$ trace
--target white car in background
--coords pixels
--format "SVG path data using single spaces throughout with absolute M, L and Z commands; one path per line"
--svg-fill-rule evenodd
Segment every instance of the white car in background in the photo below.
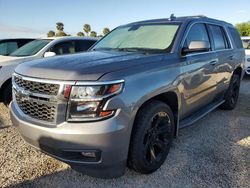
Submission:
M 8 56 L 0 56 L 0 101 L 7 105 L 12 100 L 11 81 L 12 75 L 15 69 L 18 64 L 36 59 L 58 55 L 71 54 L 86 51 L 98 40 L 97 38 L 83 37 L 59 37 L 55 38 L 49 38 L 37 39 L 33 41 L 28 43 L 15 51 Z
M 246 74 L 249 75 L 250 75 L 250 37 L 242 37 L 243 46 L 245 49 L 246 56 L 245 61 L 245 66 Z

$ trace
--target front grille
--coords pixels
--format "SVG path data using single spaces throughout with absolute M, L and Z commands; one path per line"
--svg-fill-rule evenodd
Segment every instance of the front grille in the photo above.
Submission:
M 56 109 L 56 105 L 42 103 L 38 101 L 34 101 L 30 99 L 26 99 L 16 94 L 16 101 L 19 107 L 22 111 L 25 114 L 35 119 L 36 119 L 49 122 L 54 122 L 55 120 Z
M 20 87 L 27 91 L 34 93 L 40 93 L 46 95 L 57 95 L 59 90 L 60 85 L 58 84 L 43 83 L 39 82 L 32 81 L 26 80 L 18 76 L 14 76 L 14 81 L 18 87 Z

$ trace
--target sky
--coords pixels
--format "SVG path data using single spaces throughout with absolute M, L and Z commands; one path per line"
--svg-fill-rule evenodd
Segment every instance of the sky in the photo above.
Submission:
M 99 34 L 101 33 L 104 27 L 108 27 L 112 29 L 120 25 L 137 21 L 158 18 L 168 18 L 173 12 L 175 16 L 198 15 L 205 15 L 214 18 L 224 20 L 233 24 L 249 21 L 250 19 L 249 9 L 250 5 L 250 0 L 165 0 L 96 0 L 92 0 L 88 1 L 84 0 L 0 0 L 0 38 L 31 37 L 45 37 L 47 32 L 50 30 L 56 30 L 55 26 L 57 22 L 64 22 L 64 31 L 69 34 L 73 35 L 82 30 L 84 24 L 87 23 L 91 25 L 91 28 Z

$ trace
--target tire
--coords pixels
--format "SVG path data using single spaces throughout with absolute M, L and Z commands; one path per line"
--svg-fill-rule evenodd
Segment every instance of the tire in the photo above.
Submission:
M 173 113 L 169 106 L 162 102 L 153 100 L 143 105 L 139 111 L 136 117 L 132 133 L 128 162 L 129 167 L 140 173 L 147 174 L 152 173 L 158 169 L 164 162 L 169 152 L 174 136 L 174 130 L 175 126 Z
M 240 76 L 236 74 L 232 74 L 234 75 L 232 76 L 230 84 L 225 96 L 225 101 L 220 107 L 220 109 L 225 110 L 233 110 L 236 106 L 238 100 L 240 87 Z
M 12 86 L 10 82 L 8 85 L 7 84 L 3 91 L 3 102 L 7 107 L 9 105 L 12 100 Z

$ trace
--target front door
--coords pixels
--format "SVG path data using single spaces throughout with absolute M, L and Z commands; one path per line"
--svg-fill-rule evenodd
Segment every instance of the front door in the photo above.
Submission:
M 191 53 L 185 55 L 181 57 L 181 83 L 179 88 L 182 92 L 182 109 L 180 115 L 181 118 L 184 118 L 197 111 L 203 107 L 210 103 L 214 100 L 216 93 L 216 87 L 217 83 L 216 72 L 215 68 L 218 61 L 216 54 L 212 50 L 207 52 Z M 206 25 L 201 23 L 197 23 L 192 26 L 189 31 L 185 40 L 184 44 L 184 48 L 189 45 L 190 41 L 205 41 L 210 42 L 207 30 Z

